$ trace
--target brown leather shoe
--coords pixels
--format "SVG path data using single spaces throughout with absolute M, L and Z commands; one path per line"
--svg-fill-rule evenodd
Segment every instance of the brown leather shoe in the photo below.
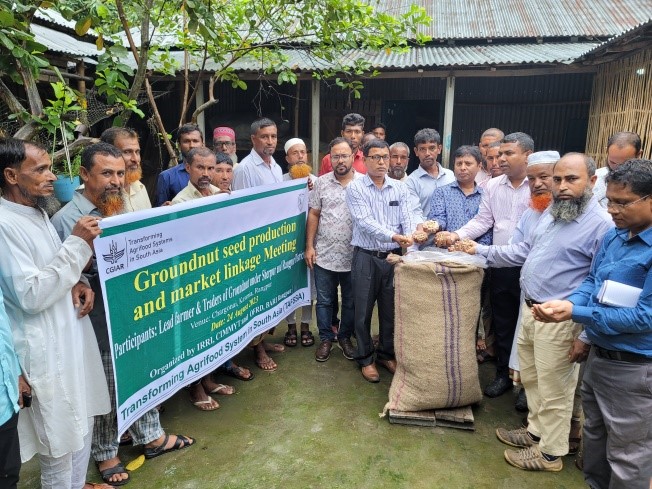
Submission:
M 332 342 L 329 340 L 323 340 L 319 345 L 316 350 L 315 355 L 315 359 L 320 362 L 324 362 L 328 360 L 330 356 L 332 347 Z
M 394 374 L 396 370 L 396 366 L 397 366 L 396 360 L 389 360 L 377 359 L 376 362 L 377 363 L 386 369 L 392 374 Z
M 365 380 L 372 383 L 377 383 L 380 379 L 379 374 L 374 363 L 363 367 L 360 369 Z

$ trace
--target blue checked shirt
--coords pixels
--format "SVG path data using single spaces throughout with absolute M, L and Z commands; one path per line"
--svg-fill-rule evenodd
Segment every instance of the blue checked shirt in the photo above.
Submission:
M 374 251 L 389 251 L 397 248 L 398 244 L 391 239 L 394 234 L 411 235 L 416 229 L 418 222 L 416 216 L 411 212 L 409 191 L 402 182 L 386 177 L 382 188 L 378 188 L 367 174 L 363 177 L 354 180 L 346 187 L 346 201 L 353 220 L 353 235 L 351 245 Z
M 17 357 L 14 349 L 12 332 L 10 326 L 8 317 L 4 307 L 2 291 L 0 289 L 0 426 L 7 422 L 19 409 L 17 402 L 18 400 L 18 377 L 21 373 Z
M 454 231 L 462 227 L 477 214 L 480 205 L 482 193 L 482 189 L 476 185 L 474 191 L 466 196 L 456 181 L 447 185 L 435 189 L 430 200 L 428 219 L 434 220 L 439 223 L 441 230 Z M 478 238 L 477 242 L 484 245 L 490 245 L 492 241 L 492 228 Z

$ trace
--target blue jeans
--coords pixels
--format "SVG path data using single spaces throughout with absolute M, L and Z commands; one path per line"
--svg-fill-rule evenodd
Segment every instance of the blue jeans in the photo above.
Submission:
M 317 293 L 316 311 L 317 323 L 320 340 L 327 340 L 334 341 L 335 335 L 331 329 L 333 310 L 333 305 L 337 300 L 337 287 L 339 283 L 341 290 L 341 315 L 340 328 L 338 334 L 338 339 L 349 339 L 353 331 L 354 311 L 351 281 L 351 272 L 333 272 L 314 264 L 314 276 Z

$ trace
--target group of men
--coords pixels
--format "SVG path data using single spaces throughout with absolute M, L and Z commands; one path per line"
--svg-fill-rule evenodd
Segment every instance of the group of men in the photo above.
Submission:
M 652 386 L 649 378 L 652 367 L 652 280 L 647 280 L 652 259 L 652 161 L 640 160 L 641 140 L 633 133 L 617 133 L 607 142 L 608 167 L 597 171 L 590 157 L 578 153 L 534 152 L 534 140 L 522 131 L 506 135 L 492 127 L 481 136 L 479 146 L 462 146 L 453 152 L 452 171 L 437 162 L 442 148 L 439 132 L 428 127 L 415 133 L 413 149 L 420 163 L 418 169 L 406 176 L 411 145 L 385 142 L 386 128 L 380 124 L 365 136 L 363 116 L 348 113 L 320 166 L 319 176 L 294 171 L 307 164 L 307 145 L 299 138 L 289 139 L 284 146 L 289 171 L 285 175 L 273 156 L 279 139 L 275 122 L 264 117 L 250 126 L 251 153 L 237 164 L 235 131 L 225 126 L 213 130 L 213 149 L 206 148 L 200 127 L 188 123 L 178 131 L 179 163 L 159 175 L 155 205 L 171 205 L 193 199 L 310 176 L 305 256 L 314 286 L 318 340 L 314 359 L 325 363 L 336 343 L 346 358 L 356 362 L 365 381 L 379 382 L 377 364 L 394 374 L 394 263 L 387 256 L 407 253 L 432 245 L 485 257 L 490 268 L 483 291 L 484 333 L 477 342 L 481 361 L 496 356 L 496 377 L 484 390 L 489 398 L 508 392 L 519 372 L 528 419 L 525 427 L 513 430 L 497 429 L 497 438 L 511 447 L 504 455 L 507 462 L 524 470 L 558 471 L 578 434 L 570 431 L 581 412 L 576 395 L 581 362 L 587 360 L 580 393 L 584 409 L 584 473 L 593 488 L 648 488 L 652 474 Z M 5 382 L 0 393 L 0 475 L 14 488 L 18 477 L 18 430 L 22 461 L 38 454 L 43 488 L 84 488 L 87 462 L 91 454 L 104 481 L 113 486 L 126 485 L 130 476 L 119 458 L 112 367 L 103 299 L 92 244 L 101 218 L 152 207 L 141 179 L 139 136 L 131 129 L 111 128 L 82 153 L 81 177 L 84 185 L 62 209 L 53 201 L 51 162 L 39 145 L 9 138 L 0 141 L 0 242 L 4 245 L 0 260 L 0 355 Z M 128 439 L 150 458 L 194 445 L 191 436 L 165 434 L 155 408 L 130 426 Z M 234 387 L 215 383 L 211 374 L 190 385 L 190 401 L 205 412 L 220 407 L 213 394 L 234 394 Z M 312 346 L 312 305 L 288 316 L 285 346 Z M 270 353 L 284 351 L 283 345 L 266 342 L 264 333 L 251 341 L 256 365 L 266 372 L 279 368 Z M 601 291 L 604 284 L 634 288 L 640 293 L 633 305 L 605 303 Z M 229 361 L 220 368 L 240 380 L 251 380 L 254 373 Z M 373 309 L 377 306 L 379 338 L 371 336 Z

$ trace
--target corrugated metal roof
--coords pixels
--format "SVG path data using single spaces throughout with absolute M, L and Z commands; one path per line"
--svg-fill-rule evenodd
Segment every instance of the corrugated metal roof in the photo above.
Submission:
M 72 36 L 47 27 L 32 23 L 31 29 L 36 41 L 46 46 L 48 50 L 77 56 L 92 57 L 96 57 L 105 51 L 98 51 L 95 44 L 80 41 L 79 39 Z
M 397 53 L 348 51 L 339 59 L 342 64 L 350 66 L 356 59 L 364 56 L 375 69 L 399 69 L 504 65 L 535 64 L 570 64 L 583 53 L 597 46 L 597 42 L 576 43 L 550 43 L 488 44 L 480 46 L 432 46 L 411 48 L 407 53 Z M 283 65 L 299 71 L 311 71 L 328 67 L 327 63 L 309 58 L 302 50 L 285 50 L 284 54 L 289 58 Z M 237 72 L 260 72 L 278 64 L 250 58 L 237 60 L 232 66 Z M 214 61 L 207 61 L 205 68 L 206 72 L 214 72 L 220 68 Z M 201 65 L 201 59 L 191 59 L 190 71 L 198 71 Z M 170 52 L 171 56 L 182 66 L 183 60 L 183 52 Z M 135 67 L 134 61 L 128 58 L 127 63 Z
M 56 25 L 64 27 L 74 33 L 76 21 L 66 20 L 61 14 L 52 9 L 42 9 L 40 8 L 35 11 L 34 17 L 43 21 L 50 22 Z M 86 35 L 97 37 L 96 33 L 93 29 L 89 29 Z
M 582 59 L 592 56 L 600 52 L 605 48 L 618 44 L 627 39 L 640 34 L 643 35 L 647 32 L 649 38 L 649 32 L 652 27 L 652 17 L 647 20 L 647 21 L 640 24 L 625 31 L 618 35 L 611 38 L 588 50 L 582 54 Z
M 486 0 L 480 1 L 472 0 L 377 0 L 374 4 L 378 10 L 394 14 L 407 11 L 412 3 L 423 6 L 434 21 L 422 31 L 434 39 L 536 38 L 541 37 L 611 37 L 647 20 L 652 12 L 652 2 L 648 0 Z

